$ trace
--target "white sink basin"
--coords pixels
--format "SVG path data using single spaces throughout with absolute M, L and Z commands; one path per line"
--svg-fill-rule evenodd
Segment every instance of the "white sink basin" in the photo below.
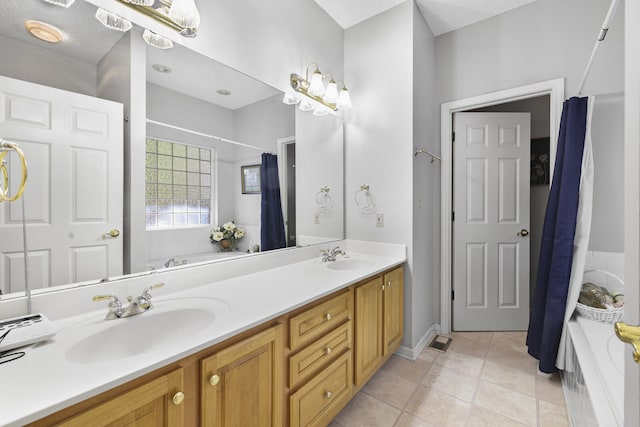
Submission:
M 67 361 L 83 364 L 115 361 L 159 350 L 167 346 L 190 339 L 215 321 L 216 317 L 229 311 L 228 305 L 222 301 L 212 298 L 184 298 L 153 303 L 153 308 L 144 313 L 131 317 L 112 320 L 92 321 L 85 328 L 96 329 L 87 333 L 86 337 L 70 347 L 66 354 Z
M 334 270 L 357 270 L 369 268 L 372 266 L 372 263 L 368 260 L 352 258 L 342 258 L 335 261 L 329 262 L 326 263 L 326 268 Z

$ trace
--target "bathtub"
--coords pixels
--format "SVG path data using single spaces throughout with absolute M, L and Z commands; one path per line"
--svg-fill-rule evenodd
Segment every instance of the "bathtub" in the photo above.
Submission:
M 569 333 L 572 350 L 570 360 L 566 370 L 561 372 L 562 383 L 571 425 L 576 426 L 623 426 L 624 382 L 624 345 L 615 335 L 613 324 L 601 323 L 578 315 L 569 322 Z

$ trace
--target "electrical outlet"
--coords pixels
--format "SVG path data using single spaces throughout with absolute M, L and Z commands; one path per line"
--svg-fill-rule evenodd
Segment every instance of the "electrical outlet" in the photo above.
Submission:
M 320 218 L 318 213 L 315 213 L 314 218 L 314 223 L 316 224 L 320 224 Z
M 381 212 L 376 212 L 376 227 L 383 227 L 384 225 L 384 214 Z

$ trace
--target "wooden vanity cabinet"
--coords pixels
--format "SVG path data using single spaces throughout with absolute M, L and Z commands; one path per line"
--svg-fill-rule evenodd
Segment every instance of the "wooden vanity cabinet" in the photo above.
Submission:
M 403 334 L 403 271 L 401 266 L 384 274 L 355 287 L 355 384 L 357 388 L 365 384 L 368 380 L 397 349 L 401 345 Z
M 78 413 L 76 407 L 68 408 L 32 424 L 34 426 L 53 426 L 75 427 L 98 426 L 137 426 L 141 427 L 172 426 L 180 427 L 184 425 L 184 385 L 183 370 L 180 368 L 175 370 L 122 393 L 101 403 L 92 406 L 85 410 Z
M 401 345 L 403 330 L 403 269 L 399 267 L 334 293 L 169 365 L 36 421 L 33 426 L 174 426 L 193 425 L 224 427 L 236 426 L 277 427 L 327 426 L 362 386 Z
M 282 325 L 277 325 L 221 350 L 212 355 L 201 360 L 201 425 L 209 427 L 251 426 L 260 427 L 280 427 L 283 423 L 283 356 Z
M 288 373 L 289 399 L 288 403 L 289 423 L 290 427 L 326 426 L 352 398 L 353 380 L 352 337 L 353 296 L 351 290 L 346 289 L 331 297 L 306 307 L 289 317 Z

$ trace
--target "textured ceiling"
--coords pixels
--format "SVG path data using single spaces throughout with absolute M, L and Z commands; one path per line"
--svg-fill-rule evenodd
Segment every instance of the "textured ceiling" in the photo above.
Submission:
M 536 0 L 416 0 L 417 5 L 435 36 L 469 25 L 535 1 Z M 346 29 L 406 1 L 404 0 L 315 0 L 317 4 L 325 10 L 342 28 Z

